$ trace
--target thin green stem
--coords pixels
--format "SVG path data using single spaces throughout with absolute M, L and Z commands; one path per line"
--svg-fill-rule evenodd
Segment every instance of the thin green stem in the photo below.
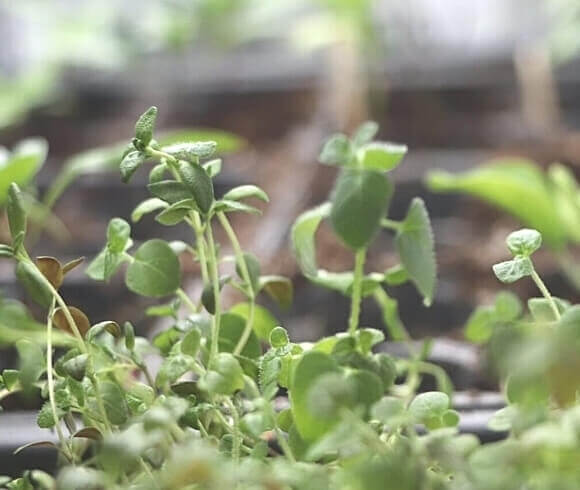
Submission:
M 394 299 L 390 297 L 382 287 L 377 287 L 373 294 L 374 299 L 380 307 L 383 313 L 383 320 L 390 336 L 393 341 L 400 341 L 411 342 L 412 338 L 399 318 L 398 309 L 398 302 Z
M 357 250 L 355 256 L 354 276 L 351 297 L 351 306 L 348 330 L 349 334 L 353 335 L 358 326 L 362 296 L 362 285 L 364 270 L 364 265 L 366 257 L 366 248 L 363 247 Z
M 240 420 L 239 413 L 232 400 L 228 398 L 225 398 L 224 401 L 226 405 L 229 409 L 232 417 L 232 425 L 233 433 L 232 431 L 233 441 L 232 454 L 232 458 L 235 464 L 239 463 L 240 456 L 240 452 L 241 440 L 239 429 L 239 424 Z
M 561 317 L 560 313 L 554 300 L 548 289 L 540 277 L 535 270 L 532 264 L 532 269 L 531 276 L 536 285 L 543 295 L 548 301 L 557 321 L 559 321 Z
M 57 413 L 57 408 L 55 398 L 53 364 L 52 326 L 52 317 L 55 307 L 55 300 L 53 296 L 47 317 L 47 328 L 46 351 L 46 363 L 47 379 L 48 395 L 54 422 L 56 432 L 62 448 L 68 454 L 68 444 L 60 426 L 60 422 Z
M 179 288 L 176 292 L 177 295 L 193 314 L 198 312 L 198 308 L 196 306 L 191 300 L 185 291 L 181 288 Z
M 196 250 L 199 260 L 203 283 L 207 283 L 209 276 L 207 257 L 206 251 L 209 246 L 206 244 L 203 232 L 203 227 L 199 213 L 192 211 L 190 214 L 193 225 L 193 227 L 196 237 Z
M 381 220 L 381 226 L 385 228 L 390 229 L 394 231 L 398 231 L 402 228 L 402 223 L 397 221 L 385 218 Z
M 234 355 L 240 355 L 243 350 L 244 349 L 251 334 L 252 333 L 255 313 L 255 301 L 251 298 L 249 305 L 248 315 L 244 329 L 233 352 Z
M 218 352 L 218 345 L 220 329 L 220 317 L 221 313 L 220 296 L 219 271 L 218 270 L 216 249 L 211 226 L 207 226 L 207 236 L 209 248 L 209 254 L 208 259 L 213 290 L 215 306 L 215 313 L 212 317 L 212 334 L 208 366 L 212 366 L 213 362 L 217 356 Z
M 272 421 L 279 445 L 287 459 L 292 462 L 296 462 L 295 456 L 284 435 L 278 425 L 276 415 L 272 406 L 270 402 L 265 400 L 264 402 L 264 406 L 267 407 L 268 413 Z
M 93 362 L 91 354 L 79 329 L 67 305 L 56 289 L 37 268 L 39 276 L 43 280 L 45 285 L 52 295 L 56 302 L 60 307 L 74 335 L 77 339 L 80 351 L 88 355 L 89 365 L 87 369 L 87 374 L 93 386 L 95 392 L 95 396 L 104 425 L 108 432 L 111 430 L 111 425 L 108 419 L 104 405 L 97 378 L 92 370 Z M 35 267 L 37 266 L 31 261 L 29 262 Z
M 239 264 L 240 271 L 242 278 L 247 285 L 247 289 L 246 293 L 249 300 L 249 311 L 244 330 L 233 352 L 235 355 L 239 355 L 244 348 L 249 338 L 253 328 L 255 309 L 255 299 L 256 293 L 253 286 L 244 254 L 236 234 L 224 212 L 218 212 L 217 216 L 232 245 L 236 259 L 237 264 Z

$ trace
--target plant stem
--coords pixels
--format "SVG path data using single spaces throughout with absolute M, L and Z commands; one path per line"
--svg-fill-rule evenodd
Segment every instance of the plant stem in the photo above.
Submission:
M 212 335 L 209 358 L 208 363 L 208 367 L 211 366 L 218 353 L 218 345 L 220 329 L 220 316 L 221 312 L 220 297 L 219 270 L 218 272 L 216 249 L 211 225 L 207 225 L 207 234 L 209 249 L 209 254 L 208 259 L 215 304 L 215 313 L 212 317 Z
M 224 399 L 226 405 L 229 409 L 231 413 L 233 422 L 232 426 L 233 432 L 232 434 L 233 438 L 232 457 L 235 464 L 239 463 L 240 456 L 240 452 L 241 440 L 239 430 L 239 413 L 232 400 L 228 398 Z
M 382 310 L 383 314 L 383 319 L 392 340 L 399 341 L 411 342 L 412 338 L 401 321 L 398 314 L 398 304 L 396 300 L 390 297 L 382 287 L 378 287 L 373 294 L 375 300 Z
M 189 309 L 192 313 L 196 313 L 199 311 L 198 310 L 196 306 L 191 300 L 185 291 L 181 288 L 179 288 L 176 292 L 177 295 Z
M 55 425 L 55 429 L 63 451 L 68 452 L 68 447 L 66 439 L 62 431 L 57 413 L 54 388 L 53 366 L 52 349 L 53 351 L 52 340 L 52 317 L 55 306 L 55 300 L 53 296 L 47 317 L 47 329 L 46 352 L 46 360 L 47 382 L 49 401 Z
M 559 321 L 561 317 L 560 313 L 554 300 L 552 296 L 544 283 L 540 277 L 537 273 L 532 264 L 532 269 L 531 276 L 536 285 L 543 295 L 548 301 L 557 321 Z
M 364 265 L 366 257 L 366 248 L 364 247 L 357 250 L 355 256 L 354 276 L 353 281 L 351 297 L 351 306 L 348 331 L 352 336 L 358 327 L 360 312 L 360 308 L 362 296 L 362 283 L 364 271 Z
M 244 348 L 252 331 L 255 311 L 255 299 L 256 293 L 254 290 L 244 254 L 236 234 L 224 212 L 218 212 L 217 216 L 229 239 L 232 245 L 236 259 L 236 261 L 239 265 L 242 278 L 247 286 L 247 294 L 249 301 L 249 311 L 244 330 L 233 352 L 235 355 L 239 355 Z
M 397 221 L 385 218 L 381 220 L 381 225 L 382 227 L 390 229 L 394 231 L 398 231 L 401 229 L 402 223 Z
M 207 245 L 204 238 L 203 230 L 203 226 L 200 218 L 199 213 L 192 211 L 190 214 L 193 225 L 193 227 L 196 237 L 196 249 L 199 260 L 203 283 L 207 283 L 209 275 L 206 254 Z
M 39 276 L 43 279 L 45 285 L 50 291 L 54 299 L 62 310 L 66 320 L 78 341 L 80 351 L 88 355 L 89 366 L 87 368 L 87 374 L 93 386 L 95 392 L 95 396 L 104 425 L 108 432 L 111 430 L 111 425 L 108 419 L 98 384 L 98 381 L 95 375 L 92 371 L 93 361 L 91 354 L 79 329 L 67 305 L 56 289 L 53 286 L 37 268 Z M 33 266 L 36 267 L 34 263 L 28 259 Z

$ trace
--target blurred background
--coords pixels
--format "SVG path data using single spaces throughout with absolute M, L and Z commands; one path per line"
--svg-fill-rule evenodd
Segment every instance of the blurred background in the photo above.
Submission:
M 380 122 L 380 139 L 408 144 L 410 152 L 395 173 L 397 189 L 389 217 L 402 218 L 413 195 L 423 196 L 432 218 L 439 265 L 439 286 L 433 307 L 425 308 L 412 286 L 395 289 L 401 317 L 415 338 L 438 337 L 432 352 L 433 359 L 453 368 L 455 386 L 464 389 L 497 389 L 480 365 L 478 349 L 463 341 L 463 327 L 476 305 L 490 303 L 501 286 L 491 272 L 491 264 L 506 259 L 505 236 L 514 228 L 537 223 L 524 212 L 480 192 L 478 199 L 447 184 L 425 182 L 428 171 L 466 172 L 496 157 L 508 162 L 519 156 L 533 160 L 541 179 L 548 165 L 557 161 L 576 175 L 580 161 L 580 3 L 573 0 L 129 0 L 122 2 L 107 0 L 0 1 L 0 144 L 10 149 L 24 138 L 41 137 L 48 141 L 48 159 L 32 182 L 43 227 L 32 250 L 38 255 L 54 255 L 63 262 L 81 255 L 91 258 L 102 248 L 108 221 L 116 215 L 128 220 L 132 210 L 145 196 L 146 172 L 140 172 L 130 185 L 121 184 L 118 172 L 119 144 L 131 139 L 135 118 L 151 105 L 160 107 L 159 130 L 188 129 L 218 137 L 225 167 L 215 184 L 218 196 L 233 184 L 257 183 L 271 195 L 262 217 L 234 217 L 244 246 L 263 260 L 263 272 L 290 275 L 295 285 L 295 302 L 288 311 L 272 310 L 297 342 L 346 328 L 348 299 L 311 285 L 299 274 L 287 240 L 293 220 L 302 211 L 326 199 L 336 170 L 316 163 L 322 141 L 334 131 L 350 132 L 368 118 Z M 70 304 L 83 306 L 93 324 L 106 319 L 131 320 L 142 334 L 156 327 L 156 319 L 144 314 L 150 303 L 127 292 L 120 277 L 108 284 L 93 282 L 79 269 L 65 283 L 61 291 Z M 574 253 L 577 238 L 566 239 L 538 255 L 537 267 L 555 295 L 578 301 Z M 323 226 L 318 237 L 321 265 L 337 272 L 351 267 L 351 256 Z M 148 216 L 134 226 L 134 238 L 189 239 L 188 229 L 162 227 Z M 369 267 L 380 271 L 398 262 L 388 234 L 373 246 Z M 27 301 L 15 282 L 11 264 L 0 263 L 0 281 L 4 296 Z M 580 228 L 580 200 L 574 187 L 574 203 L 561 227 Z M 372 303 L 363 305 L 363 324 L 380 328 L 382 315 Z M 0 342 L 0 370 L 14 365 L 16 356 Z M 194 295 L 200 292 L 196 270 L 191 266 L 186 289 Z M 511 288 L 524 298 L 536 294 L 530 281 Z M 22 408 L 23 401 L 3 400 L 5 409 Z

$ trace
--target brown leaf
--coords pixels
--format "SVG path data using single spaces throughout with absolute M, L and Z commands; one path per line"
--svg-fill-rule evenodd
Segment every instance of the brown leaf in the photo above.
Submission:
M 84 337 L 90 328 L 90 322 L 84 312 L 77 308 L 72 306 L 68 306 L 68 310 L 69 310 L 73 320 L 82 336 Z M 64 311 L 59 307 L 54 311 L 53 318 L 54 324 L 60 329 L 68 333 L 73 334 L 73 329 L 67 320 Z
M 29 448 L 42 447 L 49 447 L 58 449 L 57 445 L 54 443 L 50 441 L 36 441 L 38 442 L 34 442 L 23 445 L 19 447 L 15 450 L 13 454 L 16 455 L 25 450 Z
M 101 432 L 97 428 L 93 427 L 84 427 L 73 434 L 73 437 L 78 438 L 85 438 L 94 440 L 99 441 L 103 439 Z
M 42 257 L 37 257 L 35 261 L 37 266 L 40 271 L 52 285 L 55 289 L 59 289 L 62 284 L 64 275 L 62 267 L 60 263 L 56 258 L 48 256 L 40 256 Z
M 72 260 L 68 262 L 62 266 L 63 274 L 65 275 L 85 261 L 85 257 L 79 257 L 79 258 Z

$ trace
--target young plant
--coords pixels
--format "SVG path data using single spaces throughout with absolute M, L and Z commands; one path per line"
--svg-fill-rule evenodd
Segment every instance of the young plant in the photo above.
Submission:
M 545 296 L 529 302 L 533 322 L 521 321 L 521 305 L 511 296 L 503 295 L 487 313 L 505 324 L 488 332 L 490 350 L 505 383 L 510 406 L 494 418 L 492 426 L 511 430 L 514 436 L 503 442 L 482 446 L 474 435 L 458 433 L 459 414 L 453 409 L 450 383 L 443 369 L 427 362 L 429 341 L 418 352 L 409 344 L 409 358 L 397 359 L 375 349 L 386 338 L 381 330 L 359 326 L 361 302 L 371 296 L 383 309 L 388 333 L 396 340 L 411 340 L 385 287 L 411 280 L 429 305 L 436 289 L 432 233 L 423 201 L 415 199 L 401 222 L 387 217 L 393 186 L 388 172 L 400 162 L 406 150 L 403 146 L 372 141 L 378 129 L 375 123 L 364 123 L 351 138 L 335 135 L 324 146 L 320 161 L 342 167 L 329 202 L 301 215 L 292 228 L 292 240 L 299 265 L 310 280 L 351 297 L 351 311 L 343 332 L 312 343 L 295 343 L 258 300 L 264 292 L 286 307 L 292 300 L 292 284 L 284 277 L 262 275 L 257 258 L 242 249 L 227 216 L 233 212 L 259 213 L 245 198 L 268 199 L 264 191 L 254 186 L 239 186 L 216 198 L 212 180 L 220 172 L 221 160 L 211 159 L 216 146 L 211 140 L 160 145 L 153 137 L 157 109 L 151 108 L 137 121 L 133 140 L 122 157 L 121 176 L 126 181 L 150 161 L 148 191 L 152 194 L 131 213 L 134 222 L 153 212 L 157 221 L 168 226 L 189 226 L 195 238 L 191 244 L 153 239 L 134 245 L 129 222 L 114 217 L 108 225 L 106 245 L 86 270 L 92 278 L 106 281 L 124 267 L 125 284 L 136 294 L 164 300 L 146 313 L 169 318 L 172 325 L 151 340 L 137 336 L 131 323 L 105 321 L 93 324 L 80 309 L 67 303 L 59 291 L 68 271 L 82 263 L 80 259 L 64 264 L 53 257 L 30 258 L 26 248 L 27 214 L 18 185 L 10 186 L 7 210 L 12 241 L 0 247 L 1 256 L 15 260 L 17 277 L 31 297 L 47 311 L 43 335 L 39 335 L 36 321 L 16 343 L 20 358 L 20 368 L 3 370 L 0 380 L 0 399 L 17 391 L 40 393 L 46 401 L 38 415 L 38 426 L 55 430 L 57 441 L 33 442 L 18 450 L 41 444 L 51 444 L 59 453 L 60 469 L 55 477 L 34 469 L 15 479 L 0 476 L 0 485 L 12 489 L 218 489 L 370 489 L 437 490 L 525 488 L 573 488 L 579 477 L 574 462 L 580 454 L 576 393 L 580 386 L 577 346 L 578 310 L 551 296 L 532 266 L 531 255 L 541 244 L 540 234 L 528 229 L 509 236 L 508 245 L 515 258 L 494 268 L 501 280 L 514 280 L 530 274 Z M 354 253 L 354 271 L 332 272 L 318 267 L 314 234 L 323 218 L 328 218 L 337 237 Z M 393 232 L 401 263 L 385 272 L 365 272 L 366 256 L 370 245 L 383 227 Z M 195 260 L 204 286 L 199 298 L 190 298 L 182 288 L 181 260 Z M 226 310 L 221 297 L 223 288 L 235 288 L 245 300 Z M 441 390 L 416 394 L 422 374 L 434 375 Z M 216 226 L 223 228 L 234 257 L 225 256 L 215 237 Z M 149 356 L 157 356 L 159 369 L 153 371 Z M 14 304 L 14 317 L 26 317 Z M 549 439 L 553 434 L 559 441 L 555 450 Z M 233 262 L 231 276 L 224 269 Z

